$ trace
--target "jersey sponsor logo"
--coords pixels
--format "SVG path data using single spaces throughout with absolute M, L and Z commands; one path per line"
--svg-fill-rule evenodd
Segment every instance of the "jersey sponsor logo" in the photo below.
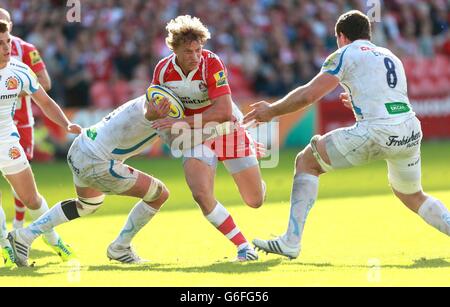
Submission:
M 214 73 L 214 77 L 216 81 L 216 87 L 220 87 L 224 86 L 228 84 L 227 78 L 225 73 L 222 69 L 222 71 L 220 71 L 215 74 Z
M 38 51 L 36 50 L 32 51 L 29 54 L 31 60 L 31 64 L 34 65 L 38 64 L 38 63 L 42 62 L 42 59 Z
M 389 114 L 393 115 L 398 114 L 406 113 L 412 110 L 410 108 L 407 103 L 401 102 L 393 102 L 391 103 L 386 103 L 385 106 Z
M 1 95 L 0 98 L 0 100 L 6 100 L 15 98 L 19 97 L 18 96 L 17 92 L 16 94 L 5 95 Z
M 12 76 L 6 80 L 6 84 L 7 90 L 16 90 L 18 87 L 19 81 L 16 77 Z
M 16 147 L 12 147 L 9 151 L 9 156 L 12 160 L 16 160 L 20 158 L 21 157 L 21 153 L 20 149 Z
M 80 170 L 74 166 L 73 160 L 71 155 L 68 156 L 68 161 L 74 172 L 78 175 L 80 175 Z
M 209 101 L 209 98 L 201 100 L 202 99 L 192 99 L 189 97 L 180 97 L 180 99 L 184 105 L 188 104 L 192 104 L 197 105 L 203 104 Z
M 98 134 L 97 133 L 96 129 L 95 128 L 91 128 L 86 131 L 86 133 L 87 137 L 93 141 L 95 141 L 96 138 Z
M 408 148 L 419 145 L 420 140 L 421 136 L 422 135 L 420 131 L 416 133 L 415 132 L 413 130 L 411 136 L 403 136 L 402 139 L 398 139 L 401 137 L 397 136 L 389 136 L 389 141 L 385 143 L 388 146 L 397 146 L 397 147 L 406 145 L 407 147 Z

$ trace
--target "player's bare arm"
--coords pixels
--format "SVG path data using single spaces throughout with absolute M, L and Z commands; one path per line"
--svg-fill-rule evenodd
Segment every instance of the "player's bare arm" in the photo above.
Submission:
M 39 83 L 43 89 L 47 92 L 51 89 L 52 85 L 51 83 L 51 79 L 46 68 L 36 73 L 37 78 Z
M 232 104 L 231 95 L 227 94 L 219 97 L 213 100 L 212 106 L 206 111 L 202 113 L 202 128 L 208 123 L 213 122 L 221 123 L 232 120 Z M 189 116 L 182 119 L 178 119 L 166 118 L 155 121 L 152 128 L 163 130 L 169 128 L 174 124 L 178 122 L 183 122 L 187 123 L 190 127 L 194 128 L 195 126 L 194 116 Z
M 338 86 L 339 82 L 339 78 L 327 73 L 319 73 L 316 77 L 307 84 L 292 91 L 282 99 L 270 105 L 266 100 L 250 105 L 254 109 L 246 115 L 244 119 L 244 123 L 248 123 L 254 120 L 257 122 L 266 122 L 277 116 L 279 116 L 297 111 L 303 109 L 319 100 Z
M 42 110 L 46 116 L 60 126 L 64 128 L 67 132 L 75 134 L 80 134 L 82 129 L 79 125 L 74 124 L 70 122 L 64 113 L 54 100 L 48 96 L 46 92 L 40 86 L 39 90 L 32 95 L 33 100 L 35 101 Z

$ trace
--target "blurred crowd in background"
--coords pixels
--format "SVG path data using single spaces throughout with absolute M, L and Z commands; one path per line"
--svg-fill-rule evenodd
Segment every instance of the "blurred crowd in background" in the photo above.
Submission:
M 36 45 L 42 54 L 53 82 L 51 94 L 59 103 L 67 107 L 90 107 L 106 109 L 116 107 L 130 98 L 142 95 L 152 79 L 154 65 L 171 51 L 165 46 L 166 25 L 169 20 L 179 15 L 188 14 L 199 17 L 210 30 L 212 37 L 206 47 L 219 55 L 227 66 L 234 97 L 269 96 L 280 96 L 297 86 L 310 80 L 319 70 L 325 58 L 337 48 L 334 30 L 336 19 L 342 13 L 350 9 L 358 9 L 367 13 L 376 1 L 316 0 L 229 0 L 208 1 L 188 0 L 81 0 L 81 22 L 67 23 L 66 16 L 68 9 L 66 0 L 0 0 L 0 6 L 10 11 L 14 25 L 13 33 Z M 387 47 L 403 58 L 444 56 L 450 58 L 450 0 L 390 0 L 381 2 L 381 20 L 373 24 L 373 42 Z

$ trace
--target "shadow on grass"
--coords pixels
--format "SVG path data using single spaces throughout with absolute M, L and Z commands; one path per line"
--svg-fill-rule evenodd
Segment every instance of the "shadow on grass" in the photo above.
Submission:
M 31 249 L 30 254 L 30 259 L 39 259 L 44 257 L 55 256 L 56 256 L 56 253 L 48 251 L 33 249 Z
M 41 269 L 60 265 L 62 263 L 55 262 L 51 262 L 41 266 L 36 265 L 29 267 L 16 267 L 11 269 L 2 267 L 0 269 L 0 277 L 43 277 L 53 275 L 60 274 L 68 270 L 62 271 L 58 266 L 58 269 L 54 271 L 50 272 L 40 272 Z
M 446 268 L 450 267 L 450 262 L 446 259 L 450 259 L 450 258 L 435 258 L 431 259 L 422 258 L 418 259 L 414 259 L 412 264 L 407 265 L 393 264 L 385 264 L 381 263 L 380 268 L 402 269 L 423 269 L 442 268 Z M 290 262 L 282 263 L 285 265 L 302 267 L 335 268 L 353 268 L 368 269 L 374 267 L 369 265 L 334 264 L 328 263 L 309 263 L 303 262 L 294 261 Z
M 149 263 L 144 265 L 124 265 L 122 264 L 112 265 L 89 266 L 88 271 L 124 271 L 128 272 L 133 271 L 144 271 L 167 272 L 201 273 L 208 273 L 212 272 L 216 273 L 233 274 L 240 274 L 260 272 L 265 272 L 270 270 L 270 268 L 278 265 L 283 261 L 279 259 L 271 259 L 273 260 L 244 263 L 232 262 L 219 262 L 204 266 L 179 267 L 172 264 Z

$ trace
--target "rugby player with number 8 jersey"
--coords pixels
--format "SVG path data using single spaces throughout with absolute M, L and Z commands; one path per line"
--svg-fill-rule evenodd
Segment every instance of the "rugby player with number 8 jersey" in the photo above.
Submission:
M 323 136 L 314 136 L 310 144 L 297 157 L 295 163 L 296 171 L 291 196 L 291 210 L 287 229 L 284 235 L 272 240 L 254 239 L 253 244 L 265 252 L 278 254 L 291 258 L 297 258 L 301 249 L 301 240 L 307 217 L 317 198 L 320 175 L 335 169 L 341 169 L 364 165 L 374 161 L 385 160 L 388 167 L 388 179 L 394 194 L 410 209 L 417 214 L 427 223 L 448 236 L 450 235 L 450 213 L 441 201 L 423 192 L 421 181 L 421 163 L 420 146 L 422 138 L 422 132 L 420 123 L 412 109 L 407 93 L 407 81 L 402 62 L 388 49 L 377 46 L 371 42 L 371 27 L 369 18 L 359 11 L 354 10 L 341 15 L 336 23 L 335 32 L 339 49 L 327 58 L 320 73 L 307 84 L 296 89 L 280 100 L 272 104 L 263 101 L 252 105 L 253 110 L 247 114 L 244 121 L 266 122 L 275 117 L 302 109 L 318 101 L 340 84 L 347 92 L 341 96 L 344 104 L 353 109 L 357 124 L 351 127 L 334 130 Z

